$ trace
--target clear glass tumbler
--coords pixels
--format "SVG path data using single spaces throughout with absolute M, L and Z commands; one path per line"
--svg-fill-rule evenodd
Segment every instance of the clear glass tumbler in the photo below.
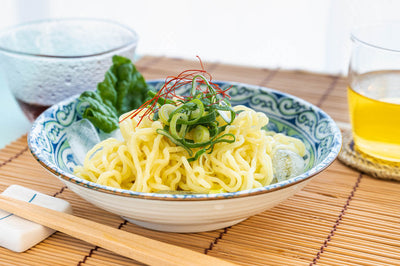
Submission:
M 373 157 L 389 161 L 400 162 L 400 23 L 384 23 L 378 25 L 361 27 L 355 31 L 352 35 L 353 46 L 349 69 L 349 76 L 348 99 L 351 124 L 354 141 L 356 149 Z
M 17 26 L 0 32 L 0 67 L 7 81 L 8 86 L 28 119 L 32 121 L 42 112 L 50 106 L 68 97 L 86 90 L 95 90 L 97 84 L 103 80 L 105 73 L 112 64 L 112 56 L 116 54 L 133 59 L 138 40 L 138 36 L 135 31 L 127 27 L 111 21 L 95 19 L 60 19 L 33 22 Z

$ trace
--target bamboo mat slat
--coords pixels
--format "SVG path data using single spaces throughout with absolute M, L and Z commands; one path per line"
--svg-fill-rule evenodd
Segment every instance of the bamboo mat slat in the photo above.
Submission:
M 125 221 L 121 218 L 91 205 L 73 193 L 35 161 L 28 150 L 25 135 L 0 150 L 0 192 L 13 184 L 19 184 L 47 194 L 68 200 L 72 205 L 75 215 L 117 228 L 214 256 L 243 265 L 400 265 L 400 183 L 374 179 L 348 168 L 337 161 L 307 184 L 305 188 L 289 199 L 276 207 L 259 214 L 231 227 L 215 231 L 192 234 L 167 233 L 148 230 Z M 267 69 L 220 64 L 216 62 L 203 62 L 204 66 L 212 75 L 214 80 L 228 80 L 268 87 L 298 96 L 320 107 L 344 126 L 348 121 L 346 95 L 346 81 L 345 77 L 275 69 Z M 62 233 L 57 232 L 50 237 L 24 253 L 15 253 L 0 247 L 0 265 L 142 265 L 141 263 L 120 256 Z M 199 61 L 174 58 L 145 56 L 137 62 L 137 66 L 147 79 L 157 79 L 176 74 L 185 69 L 200 67 Z

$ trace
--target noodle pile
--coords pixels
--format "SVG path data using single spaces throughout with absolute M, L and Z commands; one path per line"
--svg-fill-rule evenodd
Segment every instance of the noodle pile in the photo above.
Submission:
M 222 134 L 230 133 L 234 135 L 236 140 L 232 143 L 215 143 L 212 153 L 204 153 L 196 160 L 189 162 L 187 153 L 184 148 L 175 145 L 166 137 L 156 132 L 157 129 L 163 128 L 162 122 L 144 118 L 139 124 L 139 118 L 125 119 L 120 123 L 120 128 L 124 141 L 110 138 L 97 144 L 86 156 L 83 166 L 77 166 L 74 172 L 77 176 L 93 182 L 108 186 L 142 192 L 155 192 L 181 190 L 202 193 L 211 193 L 232 192 L 265 186 L 271 183 L 274 177 L 272 157 L 277 150 L 290 150 L 303 157 L 305 153 L 305 146 L 300 140 L 278 133 L 268 132 L 260 128 L 268 123 L 268 117 L 264 114 L 242 106 L 236 106 L 234 109 L 238 114 L 232 124 L 227 126 Z

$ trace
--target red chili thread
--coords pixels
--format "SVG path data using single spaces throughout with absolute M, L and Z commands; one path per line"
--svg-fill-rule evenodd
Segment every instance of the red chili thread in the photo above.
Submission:
M 192 83 L 195 76 L 200 74 L 204 76 L 207 80 L 209 84 L 213 87 L 217 94 L 220 94 L 222 97 L 219 101 L 213 104 L 218 104 L 225 98 L 231 99 L 227 93 L 231 88 L 232 86 L 224 90 L 221 89 L 218 84 L 212 82 L 212 78 L 211 74 L 206 71 L 200 57 L 196 56 L 199 60 L 201 69 L 189 69 L 182 72 L 176 76 L 168 76 L 165 80 L 164 84 L 160 90 L 156 94 L 153 98 L 148 100 L 144 103 L 137 109 L 127 116 L 122 119 L 120 123 L 128 118 L 132 119 L 138 115 L 142 110 L 146 108 L 146 110 L 139 120 L 138 124 L 140 124 L 144 117 L 148 116 L 153 113 L 157 110 L 156 106 L 158 101 L 161 97 L 167 99 L 171 99 L 176 98 L 183 101 L 192 97 L 193 96 L 182 96 L 176 95 L 175 91 L 181 87 Z M 210 93 L 208 87 L 204 88 L 200 86 L 207 83 L 202 79 L 195 80 L 198 84 L 196 89 L 206 94 Z M 214 96 L 212 95 L 208 95 L 207 98 Z

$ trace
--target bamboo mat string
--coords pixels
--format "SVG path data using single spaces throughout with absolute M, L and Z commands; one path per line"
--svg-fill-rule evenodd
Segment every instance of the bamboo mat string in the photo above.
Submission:
M 268 84 L 276 75 L 280 70 L 280 67 L 276 68 L 271 71 L 270 72 L 261 82 L 259 85 L 262 86 L 268 86 Z
M 64 192 L 65 189 L 67 189 L 67 186 L 62 186 L 64 187 L 60 187 L 62 188 L 57 192 L 52 195 L 54 197 L 56 197 Z
M 86 255 L 84 257 L 81 261 L 78 262 L 77 266 L 81 266 L 81 265 L 85 264 L 89 257 L 90 258 L 99 248 L 99 246 L 95 246 L 94 248 L 90 249 L 89 253 Z
M 354 196 L 356 191 L 359 186 L 363 176 L 364 175 L 360 173 L 358 178 L 350 194 L 347 199 L 345 204 L 340 212 L 340 213 L 328 236 L 323 243 L 313 260 L 310 264 L 310 266 L 316 265 L 318 260 L 320 259 L 322 254 L 327 247 L 329 243 L 332 239 L 346 212 L 350 204 L 350 203 Z
M 222 239 L 224 235 L 225 235 L 229 232 L 227 231 L 232 227 L 230 226 L 225 228 L 224 228 L 222 232 L 214 239 L 215 240 L 211 242 L 209 247 L 205 249 L 204 254 L 208 254 L 214 247 L 216 244 L 217 246 L 218 241 Z
M 99 246 L 95 246 L 94 248 L 90 249 L 89 253 L 86 255 L 85 256 L 81 261 L 79 261 L 77 265 L 79 266 L 85 263 L 88 259 L 89 258 L 99 249 Z M 123 226 L 127 224 L 127 220 L 122 221 L 118 227 L 118 229 L 122 230 Z
M 11 157 L 10 157 L 6 160 L 4 162 L 0 163 L 0 168 L 11 162 L 19 157 L 24 153 L 27 151 L 28 151 L 28 147 L 26 145 L 23 149 Z
M 316 105 L 319 107 L 321 107 L 324 102 L 325 102 L 328 97 L 332 92 L 334 89 L 340 78 L 340 76 L 336 75 L 337 76 L 333 76 L 332 81 L 328 88 L 329 89 L 326 89 L 324 93 Z

